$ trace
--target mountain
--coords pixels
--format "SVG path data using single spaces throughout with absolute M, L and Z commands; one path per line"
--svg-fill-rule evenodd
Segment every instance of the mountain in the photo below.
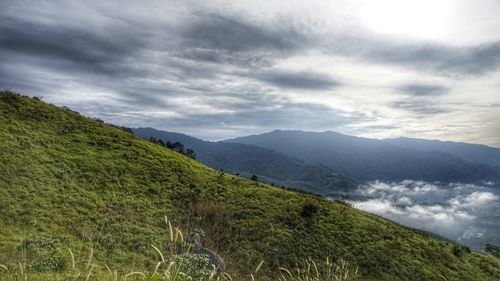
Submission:
M 149 128 L 138 128 L 133 130 L 135 134 L 144 138 L 148 139 L 152 137 L 166 141 L 182 143 L 186 148 L 190 148 L 195 151 L 197 160 L 213 168 L 218 170 L 222 169 L 227 172 L 240 175 L 249 178 L 254 174 L 261 180 L 266 182 L 293 188 L 299 188 L 303 190 L 327 196 L 335 193 L 346 192 L 351 188 L 356 186 L 355 181 L 338 175 L 331 169 L 321 165 L 312 165 L 273 150 L 250 145 L 235 143 L 204 141 L 184 134 L 168 132 Z
M 347 260 L 354 271 L 357 266 L 360 280 L 443 280 L 500 280 L 500 270 L 494 260 L 486 256 L 472 252 L 461 246 L 437 239 L 433 235 L 401 226 L 392 222 L 336 202 L 317 197 L 290 191 L 219 172 L 183 155 L 97 120 L 90 119 L 70 110 L 47 104 L 34 98 L 25 97 L 9 92 L 0 92 L 0 260 L 0 271 L 30 264 L 36 256 L 25 255 L 24 249 L 36 242 L 39 247 L 48 245 L 51 254 L 38 266 L 55 265 L 51 270 L 71 270 L 71 257 L 68 248 L 73 250 L 77 265 L 82 263 L 95 272 L 108 272 L 105 267 L 93 266 L 98 262 L 121 272 L 152 270 L 157 266 L 158 252 L 150 245 L 156 245 L 162 249 L 169 246 L 165 239 L 165 214 L 184 231 L 194 228 L 205 230 L 204 245 L 216 251 L 225 259 L 229 273 L 237 280 L 247 280 L 249 275 L 263 259 L 263 265 L 257 276 L 260 280 L 277 280 L 280 275 L 279 267 L 292 268 L 307 258 L 319 260 L 329 256 L 331 261 Z M 51 278 L 48 271 L 37 280 L 64 280 L 59 278 Z M 28 267 L 29 273 L 35 271 L 37 267 Z M 87 259 L 91 244 L 93 254 Z M 57 247 L 61 247 L 61 252 L 54 252 Z
M 397 181 L 406 179 L 449 182 L 478 182 L 487 181 L 500 182 L 500 169 L 489 165 L 470 162 L 449 153 L 437 151 L 422 151 L 403 147 L 388 141 L 350 136 L 330 131 L 323 132 L 285 131 L 277 130 L 267 133 L 232 139 L 227 141 L 260 146 L 279 151 L 289 156 L 298 158 L 311 164 L 322 164 L 333 169 L 341 174 L 364 180 L 384 180 Z
M 500 148 L 496 148 L 483 145 L 473 144 L 458 142 L 433 140 L 399 137 L 401 138 L 385 139 L 384 141 L 397 145 L 400 147 L 422 151 L 432 152 L 433 151 L 448 153 L 472 162 L 480 163 L 495 166 L 500 166 Z

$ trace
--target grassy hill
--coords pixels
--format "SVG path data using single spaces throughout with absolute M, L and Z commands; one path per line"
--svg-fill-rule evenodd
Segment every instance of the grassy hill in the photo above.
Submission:
M 162 248 L 165 244 L 165 224 L 162 218 L 166 215 L 185 231 L 195 227 L 205 230 L 205 244 L 222 255 L 234 280 L 242 280 L 264 259 L 264 264 L 259 274 L 276 281 L 279 266 L 291 268 L 309 258 L 320 260 L 328 256 L 333 260 L 345 259 L 353 267 L 359 267 L 359 280 L 445 280 L 500 280 L 500 268 L 493 260 L 455 245 L 341 204 L 220 173 L 196 161 L 101 122 L 84 117 L 75 112 L 8 92 L 0 92 L 0 264 L 11 267 L 34 256 L 26 253 L 27 245 L 51 245 L 62 250 L 53 252 L 50 261 L 69 258 L 67 248 L 86 255 L 90 244 L 94 247 L 93 259 L 120 271 L 153 270 L 158 255 L 150 245 L 154 244 Z

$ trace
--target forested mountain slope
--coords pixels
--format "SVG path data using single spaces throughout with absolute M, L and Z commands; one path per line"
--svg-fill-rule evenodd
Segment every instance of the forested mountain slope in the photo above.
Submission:
M 333 170 L 321 165 L 307 164 L 300 160 L 285 155 L 274 150 L 263 148 L 256 146 L 237 143 L 217 142 L 206 141 L 183 134 L 158 130 L 151 128 L 138 128 L 133 130 L 135 134 L 144 138 L 148 139 L 152 137 L 163 140 L 165 142 L 181 142 L 186 148 L 190 148 L 195 151 L 197 160 L 213 168 L 218 170 L 222 169 L 227 172 L 249 178 L 254 174 L 262 181 L 292 188 L 299 188 L 305 191 L 311 192 L 327 196 L 333 195 L 338 192 L 345 192 L 357 186 L 356 181 L 336 174 Z
M 416 180 L 450 182 L 467 182 L 474 183 L 488 181 L 500 183 L 500 167 L 471 162 L 446 152 L 436 151 L 425 151 L 402 147 L 388 141 L 350 136 L 330 131 L 322 132 L 285 131 L 278 130 L 267 133 L 236 138 L 227 141 L 255 145 L 276 150 L 285 154 L 305 161 L 312 164 L 320 163 L 335 170 L 340 174 L 350 176 L 362 180 L 377 180 L 398 181 L 407 179 Z

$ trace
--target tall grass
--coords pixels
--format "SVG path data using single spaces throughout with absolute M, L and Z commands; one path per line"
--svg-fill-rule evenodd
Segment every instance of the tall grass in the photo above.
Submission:
M 163 251 L 157 245 L 151 245 L 157 254 L 154 268 L 142 271 L 133 271 L 121 273 L 105 264 L 101 264 L 94 259 L 94 248 L 90 247 L 88 254 L 83 259 L 77 259 L 71 249 L 67 249 L 70 259 L 68 268 L 63 272 L 51 272 L 47 273 L 30 271 L 25 260 L 20 262 L 15 266 L 0 265 L 0 281 L 64 281 L 68 280 L 81 281 L 88 281 L 92 280 L 103 281 L 135 280 L 160 281 L 226 281 L 249 280 L 253 281 L 262 280 L 273 280 L 270 276 L 260 274 L 260 270 L 265 264 L 263 259 L 247 277 L 234 278 L 230 273 L 225 272 L 218 275 L 214 266 L 209 264 L 206 256 L 192 254 L 190 244 L 182 230 L 173 226 L 170 220 L 165 216 L 166 232 L 166 245 Z M 348 264 L 342 260 L 338 263 L 332 263 L 328 258 L 319 267 L 315 261 L 310 259 L 306 260 L 303 266 L 298 269 L 292 270 L 284 268 L 277 268 L 281 273 L 280 281 L 345 281 L 352 280 L 357 273 L 357 269 L 350 272 Z M 183 253 L 178 253 L 179 247 L 184 248 Z
M 355 269 L 354 272 L 350 271 L 349 268 L 348 263 L 342 259 L 337 263 L 332 263 L 328 257 L 327 257 L 323 264 L 319 266 L 314 260 L 310 259 L 305 261 L 305 267 L 296 269 L 295 271 L 291 271 L 285 268 L 279 268 L 281 272 L 279 279 L 281 281 L 345 281 L 352 280 L 357 274 L 358 268 Z

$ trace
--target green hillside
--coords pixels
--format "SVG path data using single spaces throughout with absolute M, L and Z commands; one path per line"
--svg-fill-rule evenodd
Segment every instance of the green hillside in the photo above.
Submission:
M 205 244 L 222 255 L 227 263 L 228 271 L 238 280 L 250 273 L 263 258 L 264 264 L 259 274 L 272 277 L 278 275 L 280 266 L 291 268 L 309 258 L 321 260 L 328 256 L 334 260 L 344 259 L 354 268 L 359 266 L 359 280 L 446 280 L 500 280 L 500 268 L 492 259 L 430 236 L 341 204 L 220 173 L 182 155 L 136 137 L 122 130 L 82 116 L 75 112 L 47 104 L 41 101 L 7 92 L 0 92 L 0 263 L 10 268 L 26 256 L 21 246 L 23 241 L 56 240 L 61 246 L 61 255 L 68 259 L 67 248 L 87 254 L 89 244 L 95 245 L 94 259 L 120 271 L 149 270 L 155 266 L 157 254 L 150 244 L 165 246 L 165 214 L 186 231 L 191 228 L 201 228 L 206 232 Z

